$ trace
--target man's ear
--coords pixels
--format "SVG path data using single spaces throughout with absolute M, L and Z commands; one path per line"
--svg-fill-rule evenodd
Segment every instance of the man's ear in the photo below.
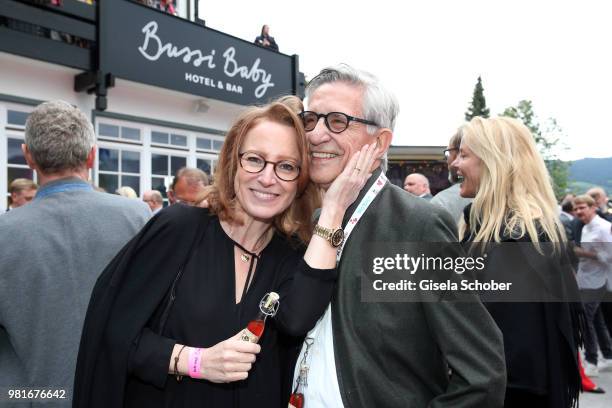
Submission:
M 88 154 L 86 161 L 87 169 L 90 169 L 94 167 L 96 154 L 97 147 L 98 146 L 94 145 Z
M 27 164 L 32 170 L 36 170 L 36 165 L 26 144 L 21 144 L 21 148 Z
M 392 140 L 393 134 L 391 130 L 387 128 L 382 128 L 377 131 L 376 136 L 376 142 L 377 146 L 376 157 L 382 157 L 384 153 L 388 150 L 391 144 Z

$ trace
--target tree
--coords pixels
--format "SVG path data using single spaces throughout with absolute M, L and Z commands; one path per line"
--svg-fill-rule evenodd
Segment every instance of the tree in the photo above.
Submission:
M 474 117 L 479 116 L 484 118 L 488 118 L 490 114 L 489 110 L 486 106 L 486 101 L 484 95 L 484 89 L 482 85 L 481 77 L 479 76 L 476 84 L 474 90 L 471 104 L 465 114 L 466 121 L 470 121 Z
M 568 187 L 569 169 L 571 163 L 562 161 L 559 156 L 561 150 L 566 150 L 566 146 L 562 143 L 563 133 L 555 118 L 548 118 L 543 124 L 539 122 L 533 110 L 532 102 L 528 100 L 520 100 L 518 105 L 506 108 L 501 115 L 521 120 L 526 127 L 531 131 L 540 152 L 544 160 L 552 180 L 555 196 L 559 198 L 565 195 Z

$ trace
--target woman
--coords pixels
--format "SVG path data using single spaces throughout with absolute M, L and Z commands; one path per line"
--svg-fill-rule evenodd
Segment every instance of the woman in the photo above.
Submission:
M 477 116 L 461 128 L 462 138 L 459 156 L 452 164 L 463 179 L 460 188 L 461 197 L 473 197 L 474 201 L 464 210 L 465 224 L 462 228 L 463 242 L 468 243 L 472 251 L 486 251 L 487 263 L 484 272 L 485 280 L 494 279 L 504 281 L 506 277 L 513 282 L 512 302 L 484 302 L 503 334 L 508 377 L 505 407 L 570 407 L 576 405 L 580 386 L 580 380 L 576 358 L 580 334 L 577 308 L 566 300 L 576 300 L 577 289 L 568 263 L 563 258 L 566 240 L 562 225 L 557 217 L 556 202 L 545 165 L 536 148 L 533 137 L 525 126 L 515 119 L 506 118 L 484 119 Z M 522 301 L 550 299 L 551 294 L 556 297 L 556 302 Z
M 257 36 L 254 43 L 263 47 L 269 48 L 275 51 L 279 51 L 278 45 L 275 41 L 274 37 L 269 35 L 269 30 L 270 30 L 268 25 L 263 25 L 261 31 L 260 36 Z
M 207 196 L 208 209 L 175 205 L 161 212 L 120 252 L 103 273 L 94 288 L 84 328 L 77 366 L 74 407 L 176 407 L 202 405 L 209 407 L 247 406 L 286 407 L 289 394 L 290 369 L 301 337 L 313 326 L 329 302 L 335 279 L 336 248 L 320 235 L 312 235 L 311 216 L 320 193 L 309 180 L 307 143 L 302 124 L 296 113 L 297 97 L 247 110 L 230 129 L 220 154 L 214 185 Z M 325 195 L 318 224 L 326 228 L 338 228 L 348 207 L 356 198 L 369 175 L 356 170 L 372 166 L 374 145 L 354 155 L 339 179 Z M 271 290 L 280 294 L 280 306 L 275 318 L 267 320 L 266 329 L 258 345 L 240 340 L 238 334 L 258 312 L 260 299 Z M 298 243 L 311 241 L 305 253 Z

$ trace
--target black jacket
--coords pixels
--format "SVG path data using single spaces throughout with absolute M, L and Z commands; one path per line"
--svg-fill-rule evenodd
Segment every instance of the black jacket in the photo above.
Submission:
M 136 237 L 131 240 L 106 268 L 98 280 L 92 294 L 83 330 L 77 363 L 73 407 L 122 407 L 128 377 L 130 356 L 144 328 L 148 327 L 159 331 L 173 283 L 187 261 L 193 242 L 201 242 L 205 230 L 208 235 L 211 230 L 213 219 L 205 209 L 176 205 L 162 211 L 153 218 Z M 284 303 L 284 311 L 291 310 L 291 316 L 300 316 L 293 321 L 300 326 L 286 328 L 285 332 L 294 337 L 307 332 L 314 324 L 328 303 L 337 274 L 335 270 L 310 269 L 301 273 L 290 268 L 291 287 L 314 294 L 306 299 L 298 296 L 291 296 L 299 301 L 300 309 L 288 307 L 293 303 Z M 299 343 L 292 341 L 277 351 L 284 355 L 281 367 L 275 367 L 289 380 L 291 370 L 287 365 L 297 355 Z M 300 250 L 290 251 L 289 243 L 281 237 L 275 237 L 270 245 L 275 244 L 276 250 L 286 248 L 288 257 L 300 259 Z M 289 394 L 289 381 L 286 382 L 283 395 L 287 399 Z M 307 318 L 303 316 L 302 310 L 310 311 Z M 204 239 L 216 239 L 208 236 Z
M 579 293 L 567 253 L 564 247 L 552 253 L 553 245 L 543 234 L 539 237 L 543 253 L 538 252 L 528 236 L 514 237 L 509 234 L 503 234 L 501 243 L 486 246 L 487 261 L 482 276 L 483 280 L 494 279 L 513 282 L 513 302 L 503 298 L 498 294 L 484 296 L 485 305 L 503 334 L 508 377 L 507 394 L 515 390 L 541 396 L 546 396 L 548 408 L 564 408 L 576 406 L 581 385 L 577 360 L 578 347 L 581 342 L 582 309 L 579 303 Z M 465 223 L 469 225 L 470 204 L 464 210 Z M 472 242 L 472 236 L 464 237 L 463 242 L 469 246 Z

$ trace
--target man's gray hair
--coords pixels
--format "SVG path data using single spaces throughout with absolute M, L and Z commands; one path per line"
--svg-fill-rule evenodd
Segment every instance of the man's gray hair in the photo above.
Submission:
M 42 103 L 30 114 L 26 123 L 25 134 L 25 142 L 36 164 L 42 172 L 51 174 L 66 170 L 76 170 L 85 166 L 88 155 L 95 143 L 95 135 L 93 127 L 88 118 L 79 110 L 66 102 L 58 100 Z
M 308 99 L 317 88 L 327 83 L 339 82 L 343 82 L 363 88 L 363 103 L 362 110 L 363 118 L 377 123 L 379 127 L 387 128 L 393 131 L 399 111 L 399 104 L 394 94 L 384 87 L 377 77 L 367 72 L 356 69 L 346 64 L 340 64 L 335 66 L 325 68 L 307 84 L 306 95 Z M 387 153 L 386 151 L 381 159 L 381 166 L 384 172 L 387 170 Z M 368 124 L 367 129 L 368 134 L 373 134 L 377 128 Z

